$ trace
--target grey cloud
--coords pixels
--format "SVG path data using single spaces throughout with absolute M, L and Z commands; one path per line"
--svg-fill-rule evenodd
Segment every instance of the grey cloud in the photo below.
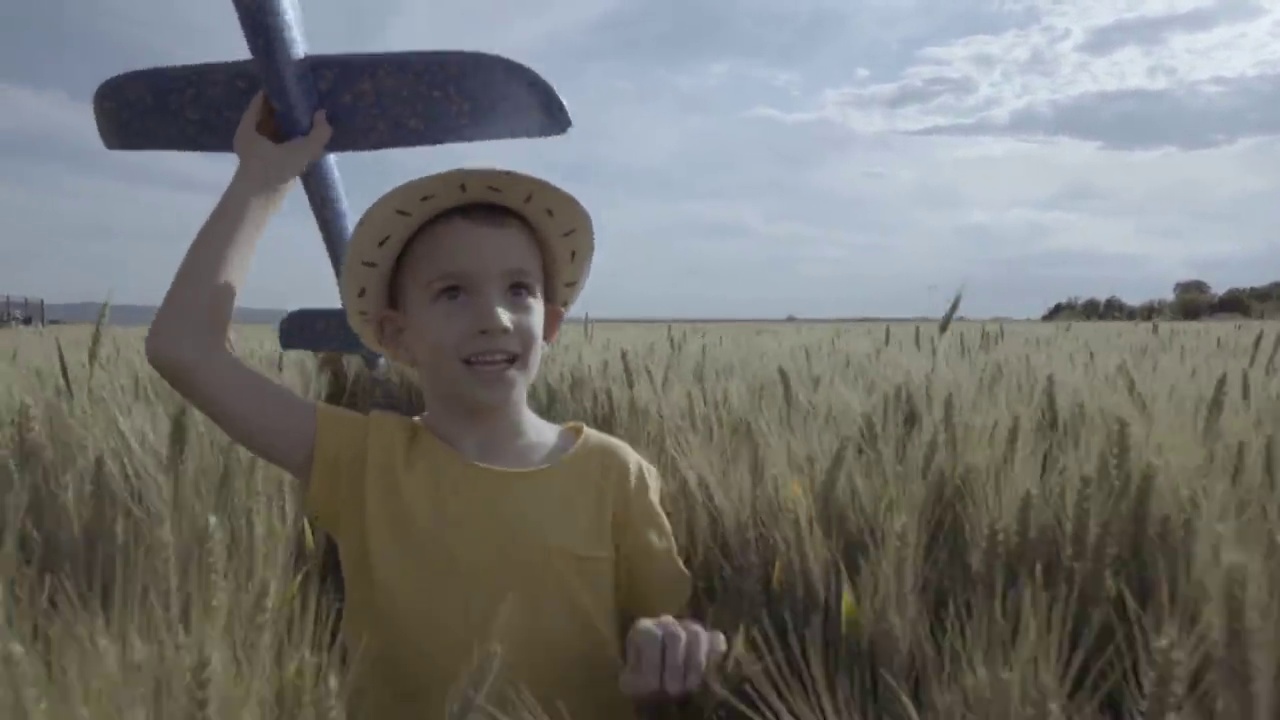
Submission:
M 1265 8 L 1248 0 L 1227 0 L 1208 6 L 1202 6 L 1176 14 L 1123 18 L 1102 26 L 1091 31 L 1076 49 L 1088 54 L 1098 56 L 1110 54 L 1126 47 L 1161 45 L 1172 35 L 1201 32 L 1225 25 L 1251 21 L 1265 14 Z
M 907 3 L 889 1 L 803 0 L 781 3 L 772 0 L 741 0 L 731 3 L 714 0 L 624 0 L 612 11 L 601 15 L 587 30 L 564 38 L 547 57 L 553 68 L 568 62 L 613 66 L 630 76 L 636 67 L 682 70 L 722 62 L 787 71 L 803 78 L 804 84 L 813 87 L 831 86 L 846 80 L 855 69 L 867 70 L 871 79 L 890 79 L 914 62 L 920 48 L 937 46 L 955 38 L 1003 32 L 1029 22 L 1035 14 L 1028 10 L 1010 10 L 991 4 L 956 3 L 952 0 L 917 0 Z
M 928 105 L 949 97 L 973 95 L 979 88 L 978 82 L 974 77 L 962 76 L 933 76 L 919 79 L 914 79 L 895 85 L 879 99 L 879 104 L 887 108 L 896 110 L 915 106 Z
M 917 130 L 910 134 L 927 135 L 1035 137 L 1056 136 L 1100 143 L 1111 150 L 1148 150 L 1166 148 L 1197 150 L 1226 146 L 1245 139 L 1280 135 L 1280 72 L 1247 77 L 1219 78 L 1182 89 L 1111 91 L 1083 94 L 1046 105 L 1021 108 L 1002 120 L 985 119 L 972 122 L 938 125 Z
M 1042 200 L 1041 205 L 1044 209 L 1072 212 L 1103 212 L 1108 204 L 1109 196 L 1102 188 L 1094 184 L 1080 181 L 1071 181 L 1063 184 L 1055 190 L 1051 192 Z
M 719 0 L 624 0 L 615 10 L 601 15 L 587 30 L 562 39 L 555 50 L 556 62 L 585 62 L 617 68 L 629 76 L 636 66 L 680 72 L 722 62 L 794 72 L 815 85 L 835 83 L 855 67 L 892 71 L 909 59 L 911 48 L 896 45 L 893 27 L 876 28 L 883 20 L 873 14 L 889 15 L 903 25 L 907 12 L 879 10 L 879 3 L 849 3 L 842 0 L 795 0 L 783 4 L 772 0 L 742 0 L 728 4 Z M 912 28 L 919 28 L 913 17 Z

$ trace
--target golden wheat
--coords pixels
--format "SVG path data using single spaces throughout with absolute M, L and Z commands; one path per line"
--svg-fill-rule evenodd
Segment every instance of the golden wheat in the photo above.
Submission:
M 940 325 L 646 325 L 574 324 L 554 349 L 532 401 L 553 419 L 581 419 L 631 442 L 655 461 L 666 476 L 666 501 L 696 581 L 695 612 L 735 638 L 731 661 L 708 699 L 673 710 L 674 715 L 768 718 L 1277 718 L 1280 710 L 1280 505 L 1276 429 L 1280 427 L 1280 328 L 1263 324 L 982 324 L 953 321 L 953 313 Z M 324 544 L 302 528 L 292 487 L 284 476 L 236 448 L 145 368 L 139 331 L 98 328 L 18 329 L 0 332 L 0 613 L 0 716 L 19 718 L 339 718 L 345 691 L 339 650 L 330 647 L 332 616 L 319 575 Z M 266 328 L 237 328 L 236 351 L 269 374 L 310 396 L 367 409 L 378 386 L 354 361 L 280 354 Z M 477 717 L 497 649 L 461 685 L 451 717 Z M 394 401 L 407 412 L 420 401 L 400 377 Z

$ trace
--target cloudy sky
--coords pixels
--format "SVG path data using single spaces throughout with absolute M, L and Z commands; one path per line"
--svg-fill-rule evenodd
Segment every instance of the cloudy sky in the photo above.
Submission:
M 963 285 L 969 315 L 1035 315 L 1065 295 L 1117 294 L 1132 300 L 1167 294 L 1174 280 L 1199 276 L 1221 287 L 1280 279 L 1280 2 L 1166 0 L 420 0 L 303 0 L 311 52 L 458 49 L 496 51 L 533 66 L 558 87 L 576 122 L 567 137 L 339 156 L 352 209 L 364 209 L 382 190 L 418 175 L 462 164 L 496 164 L 545 175 L 579 193 L 597 218 L 598 258 L 579 309 L 598 316 L 830 316 L 934 314 Z M 246 53 L 230 1 L 46 0 L 13 4 L 0 34 L 0 291 L 51 299 L 155 303 L 233 168 L 229 156 L 112 153 L 100 148 L 89 103 L 94 87 L 112 74 L 151 65 L 239 58 Z M 269 230 L 241 301 L 246 306 L 287 308 L 334 304 L 337 288 L 300 189 Z

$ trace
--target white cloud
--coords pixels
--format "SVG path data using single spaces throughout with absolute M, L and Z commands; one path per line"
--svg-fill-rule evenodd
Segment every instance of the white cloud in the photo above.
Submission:
M 917 49 L 910 64 L 888 81 L 865 80 L 823 91 L 814 107 L 794 111 L 769 107 L 757 108 L 758 114 L 790 122 L 822 120 L 839 122 L 863 131 L 975 135 L 1068 136 L 1118 147 L 1211 147 L 1244 137 L 1270 135 L 1280 128 L 1273 109 L 1280 94 L 1280 6 L 1267 7 L 1235 0 L 1213 5 L 1187 0 L 1128 2 L 1098 0 L 1074 3 L 1027 3 L 1018 12 L 1032 12 L 1035 20 L 994 33 L 961 37 Z
M 548 77 L 567 100 L 576 124 L 567 137 L 376 153 L 339 158 L 353 211 L 363 208 L 385 189 L 415 175 L 458 164 L 497 164 L 546 174 L 579 192 L 597 216 L 600 250 L 582 306 L 594 315 L 877 315 L 936 311 L 951 289 L 966 283 L 969 314 L 1033 314 L 1066 295 L 1116 293 L 1135 299 L 1166 292 L 1174 279 L 1201 274 L 1217 286 L 1269 281 L 1280 261 L 1273 229 L 1280 224 L 1279 99 L 1280 6 L 1141 0 L 1078 3 L 800 0 L 786 7 L 762 0 L 728 4 L 704 0 L 562 0 L 536 5 L 505 0 L 449 5 L 377 0 L 359 8 L 336 0 L 319 0 L 304 7 L 312 52 L 437 48 L 492 50 L 526 62 Z M 95 84 L 111 74 L 144 65 L 239 57 L 245 53 L 230 4 L 112 0 L 70 17 L 27 3 L 0 37 L 0 212 L 12 230 L 0 243 L 36 247 L 0 269 L 0 290 L 64 299 L 97 299 L 109 288 L 120 301 L 155 302 L 230 171 L 231 157 L 109 153 L 100 148 L 87 102 Z M 321 245 L 300 192 L 269 233 L 243 302 L 292 307 L 333 303 L 337 297 Z M 57 53 L 70 44 L 81 51 L 74 64 Z

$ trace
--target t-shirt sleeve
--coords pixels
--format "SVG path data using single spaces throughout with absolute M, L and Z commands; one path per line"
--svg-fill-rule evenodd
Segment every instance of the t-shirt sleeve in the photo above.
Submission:
M 623 613 L 632 619 L 665 615 L 681 616 L 686 613 L 691 591 L 691 578 L 679 555 L 671 525 L 661 505 L 659 475 L 654 467 L 638 457 L 632 465 L 629 481 L 625 489 L 618 525 L 619 583 L 619 605 Z
M 331 404 L 317 403 L 316 435 L 314 445 L 311 473 L 306 491 L 305 512 L 322 530 L 336 538 L 342 535 L 342 512 L 357 506 L 352 495 L 353 490 L 360 487 L 364 478 L 368 458 L 369 416 Z

